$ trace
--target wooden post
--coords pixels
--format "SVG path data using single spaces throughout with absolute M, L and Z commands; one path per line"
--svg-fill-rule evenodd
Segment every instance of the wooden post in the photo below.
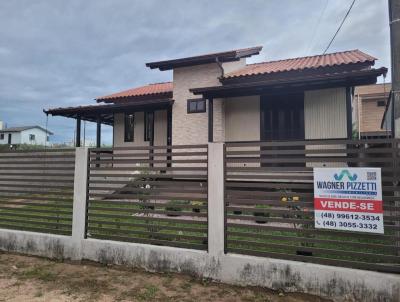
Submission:
M 80 147 L 81 145 L 81 117 L 82 116 L 78 115 L 76 121 L 76 140 L 75 145 L 76 147 Z
M 96 124 L 97 122 L 96 133 L 96 147 L 99 148 L 101 147 L 101 118 L 99 114 L 97 117 Z
M 172 144 L 172 105 L 168 107 L 167 112 L 167 146 L 171 146 Z M 172 158 L 172 156 L 168 154 L 167 159 L 169 162 Z M 167 153 L 171 153 L 172 151 L 172 149 L 171 148 L 167 148 Z M 167 167 L 171 167 L 171 163 L 167 163 Z
M 352 106 L 351 102 L 352 98 L 352 88 L 350 87 L 346 87 L 346 105 L 347 129 L 347 137 L 348 139 L 352 139 L 353 134 L 352 115 Z
M 208 137 L 208 142 L 213 142 L 213 98 L 209 98 L 208 101 Z

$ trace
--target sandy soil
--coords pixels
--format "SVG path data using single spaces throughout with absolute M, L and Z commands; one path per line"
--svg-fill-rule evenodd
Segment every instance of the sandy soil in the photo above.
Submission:
M 290 294 L 253 287 L 243 287 L 231 286 L 204 280 L 193 279 L 189 276 L 178 274 L 167 274 L 149 273 L 142 270 L 128 269 L 123 267 L 103 266 L 92 263 L 85 263 L 77 264 L 53 261 L 46 259 L 4 253 L 0 253 L 0 301 L 134 301 L 188 301 L 192 302 L 203 301 L 220 301 L 233 302 L 237 301 L 280 302 L 324 302 L 329 301 L 315 296 L 300 294 Z

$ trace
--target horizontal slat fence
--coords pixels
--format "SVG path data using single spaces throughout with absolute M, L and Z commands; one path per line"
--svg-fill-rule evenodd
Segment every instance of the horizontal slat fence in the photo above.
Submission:
M 398 184 L 400 172 L 399 161 L 399 140 L 387 139 L 373 140 L 338 140 L 271 142 L 226 143 L 225 148 L 225 204 L 226 252 L 254 255 L 379 271 L 400 273 L 400 201 Z M 382 168 L 384 223 L 385 235 L 376 234 L 318 229 L 314 229 L 313 186 L 313 167 L 378 167 Z
M 45 233 L 71 235 L 72 225 L 73 192 L 75 161 L 75 149 L 38 149 L 36 150 L 18 151 L 8 150 L 0 152 L 0 228 L 22 230 Z
M 87 224 L 87 236 L 93 238 L 198 249 L 207 249 L 207 171 L 208 149 L 207 145 L 194 145 L 184 146 L 117 147 L 89 149 L 89 184 Z

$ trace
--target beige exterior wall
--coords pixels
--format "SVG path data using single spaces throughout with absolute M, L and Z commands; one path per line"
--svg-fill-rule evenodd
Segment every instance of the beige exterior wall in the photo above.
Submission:
M 158 110 L 160 111 L 155 111 L 154 116 L 154 145 L 157 146 L 163 146 L 167 145 L 167 126 L 168 128 L 167 121 L 167 110 Z
M 216 142 L 224 142 L 225 140 L 225 121 L 226 117 L 225 106 L 225 100 L 223 99 L 215 99 L 213 102 L 213 130 L 214 128 L 213 135 L 213 141 Z M 207 130 L 208 132 L 208 128 L 207 126 Z
M 385 101 L 385 98 L 367 99 L 365 100 L 361 98 L 360 123 L 361 132 L 374 132 L 385 131 L 381 127 L 381 123 L 385 109 L 385 106 L 377 106 L 377 101 Z
M 124 113 L 119 113 L 114 115 L 114 147 L 141 146 L 148 146 L 149 142 L 144 142 L 144 112 L 135 112 L 134 127 L 134 142 L 124 142 Z
M 173 69 L 173 83 L 174 81 L 173 95 L 174 103 L 172 113 L 172 145 L 187 144 L 203 144 L 208 142 L 208 103 L 207 106 L 207 112 L 203 113 L 199 113 L 187 114 L 187 100 L 193 98 L 199 98 L 191 93 L 189 89 L 194 88 L 221 85 L 218 78 L 222 75 L 219 66 L 215 63 Z M 216 99 L 214 102 L 214 141 L 223 141 L 225 135 L 223 127 L 224 125 L 224 107 L 222 101 Z M 224 72 L 229 72 L 245 66 L 245 59 L 235 62 L 223 63 Z
M 305 139 L 318 139 L 341 138 L 347 138 L 347 124 L 346 101 L 346 89 L 344 88 L 339 88 L 305 91 L 304 106 L 305 134 Z
M 124 142 L 124 113 L 119 113 L 114 115 L 114 126 L 113 130 L 114 140 L 114 147 L 131 146 L 149 146 L 149 142 L 144 140 L 144 112 L 135 112 L 134 129 L 134 142 Z M 154 145 L 167 145 L 167 110 L 160 110 L 155 112 L 154 117 Z
M 304 103 L 305 135 L 305 139 L 320 139 L 343 138 L 347 138 L 347 123 L 346 100 L 346 88 L 338 88 L 318 90 L 308 91 L 305 92 Z M 307 167 L 338 167 L 344 164 L 320 161 L 322 162 L 317 162 L 307 163 Z M 321 149 L 325 150 L 330 149 L 344 148 L 346 146 L 338 145 L 312 145 L 310 146 L 306 146 L 307 149 Z M 320 157 L 337 156 L 346 156 L 346 154 L 336 153 L 326 154 L 312 154 L 313 157 L 322 156 Z
M 246 97 L 229 98 L 225 100 L 225 137 L 226 141 L 256 141 L 260 140 L 260 96 L 250 96 Z

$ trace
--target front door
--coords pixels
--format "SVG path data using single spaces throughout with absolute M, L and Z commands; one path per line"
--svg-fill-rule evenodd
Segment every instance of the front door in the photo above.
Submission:
M 304 140 L 304 93 L 298 93 L 296 94 L 291 94 L 272 96 L 261 96 L 261 139 L 264 141 L 281 141 Z M 286 163 L 285 159 L 294 156 L 289 154 L 280 154 L 278 150 L 283 150 L 304 149 L 304 146 L 279 146 L 281 147 L 261 146 L 262 151 L 270 150 L 274 152 L 261 156 L 265 159 L 261 166 L 284 167 L 295 167 L 304 166 L 304 163 Z M 272 162 L 267 158 L 274 158 L 275 162 Z
M 304 140 L 304 93 L 298 93 L 296 94 L 290 94 L 270 96 L 261 96 L 261 138 L 265 141 L 288 140 Z
M 12 135 L 10 132 L 8 135 L 8 143 L 10 146 L 12 139 Z

